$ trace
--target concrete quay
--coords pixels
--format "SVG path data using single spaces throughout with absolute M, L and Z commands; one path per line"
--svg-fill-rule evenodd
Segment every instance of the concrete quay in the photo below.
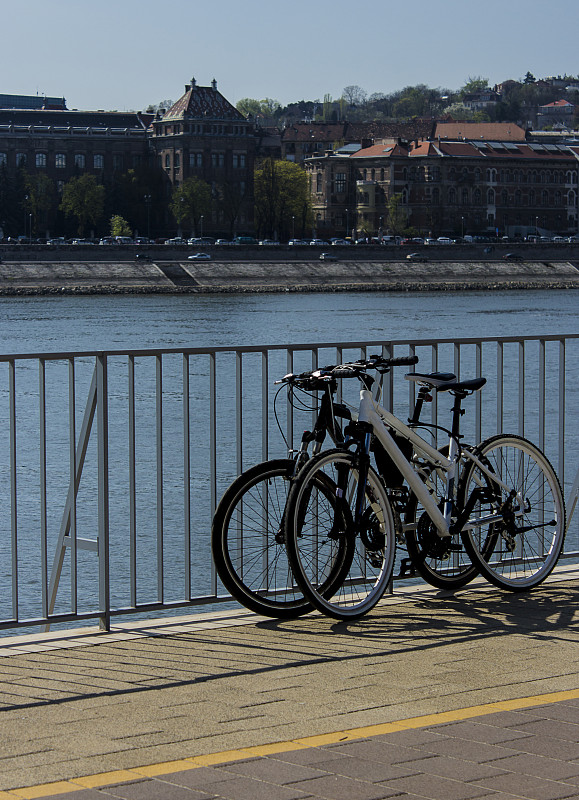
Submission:
M 452 595 L 427 587 L 398 587 L 369 616 L 352 623 L 339 623 L 314 614 L 288 622 L 264 619 L 243 610 L 218 611 L 152 621 L 114 622 L 111 633 L 88 629 L 17 636 L 0 639 L 0 798 L 73 797 L 77 800 L 96 800 L 110 797 L 165 800 L 204 798 L 293 800 L 311 798 L 375 800 L 392 797 L 446 800 L 476 798 L 579 798 L 579 567 L 562 564 L 547 582 L 530 594 L 503 593 L 480 581 Z
M 154 293 L 175 294 L 294 292 L 489 290 L 500 289 L 563 289 L 579 287 L 579 261 L 529 259 L 520 263 L 486 259 L 461 261 L 454 252 L 453 258 L 440 256 L 426 263 L 407 262 L 399 251 L 396 258 L 377 259 L 345 257 L 336 262 L 322 261 L 313 257 L 286 261 L 279 257 L 232 260 L 189 261 L 185 258 L 140 260 L 3 260 L 0 264 L 0 296 L 80 294 Z

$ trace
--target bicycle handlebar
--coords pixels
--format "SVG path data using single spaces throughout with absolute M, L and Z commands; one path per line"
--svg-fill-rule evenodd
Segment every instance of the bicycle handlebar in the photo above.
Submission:
M 417 356 L 407 356 L 391 358 L 387 358 L 377 355 L 373 355 L 368 359 L 336 365 L 330 365 L 314 370 L 298 374 L 292 373 L 285 375 L 282 379 L 275 381 L 275 384 L 286 383 L 302 388 L 310 389 L 321 388 L 321 384 L 327 383 L 338 378 L 344 378 L 359 377 L 369 369 L 375 369 L 382 373 L 387 372 L 392 366 L 408 366 L 415 365 L 419 360 Z

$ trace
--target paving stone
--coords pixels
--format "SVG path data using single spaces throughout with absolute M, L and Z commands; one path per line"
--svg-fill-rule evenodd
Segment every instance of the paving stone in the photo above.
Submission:
M 568 762 L 551 758 L 547 758 L 534 754 L 522 754 L 499 760 L 496 765 L 505 770 L 526 775 L 535 776 L 553 780 L 565 780 L 579 776 L 579 763 Z
M 319 796 L 331 800 L 379 800 L 395 796 L 399 793 L 396 789 L 355 780 L 346 777 L 329 775 L 324 777 L 303 781 L 294 786 L 315 797 Z
M 307 789 L 295 788 L 291 786 L 280 786 L 242 776 L 238 776 L 219 782 L 211 783 L 207 791 L 214 795 L 227 800 L 273 800 L 304 800 L 310 793 Z M 155 800 L 161 800 L 160 794 Z
M 327 762 L 317 762 L 316 767 L 329 773 L 339 775 L 369 782 L 378 782 L 407 776 L 415 773 L 414 762 L 409 762 L 407 767 L 394 764 L 387 764 L 359 757 L 343 756 Z
M 238 762 L 228 765 L 226 769 L 217 769 L 216 772 L 229 776 L 237 774 L 278 785 L 283 785 L 316 777 L 323 777 L 326 773 L 318 765 L 314 768 L 302 765 L 278 761 L 272 759 L 261 758 L 243 762 Z
M 428 774 L 420 774 L 404 778 L 388 781 L 383 785 L 400 793 L 413 793 L 431 800 L 469 800 L 480 797 L 484 793 L 479 786 L 459 781 L 452 780 L 439 776 Z
M 479 723 L 481 722 L 463 721 L 462 722 L 452 723 L 442 726 L 439 730 L 444 736 L 494 744 L 511 741 L 515 739 L 523 738 L 530 734 L 523 732 L 528 729 L 526 724 L 524 729 L 522 728 L 515 730 Z
M 386 741 L 382 741 L 378 739 L 368 739 L 366 740 L 358 740 L 347 743 L 334 745 L 326 747 L 329 751 L 346 755 L 356 756 L 378 761 L 381 763 L 394 764 L 424 757 L 424 752 L 418 749 L 395 745 L 391 745 Z
M 503 759 L 498 762 L 475 763 L 457 758 L 433 755 L 428 757 L 410 762 L 406 765 L 415 773 L 425 773 L 467 782 L 488 777 L 504 774 L 506 770 L 502 768 Z
M 543 736 L 549 738 L 579 743 L 579 724 L 574 724 L 562 720 L 544 719 L 526 723 L 518 728 L 521 732 Z M 577 719 L 579 722 L 579 713 Z
M 494 745 L 468 740 L 458 739 L 448 739 L 439 743 L 426 744 L 423 749 L 434 754 L 450 756 L 478 763 L 482 763 L 499 759 L 514 755 L 519 751 L 512 749 L 513 743 L 509 743 L 509 748 L 502 745 Z M 522 741 L 532 740 L 534 737 L 527 737 Z
M 104 800 L 102 795 L 115 797 L 124 800 L 209 800 L 209 794 L 197 790 L 161 782 L 155 779 L 116 785 L 103 788 L 100 800 Z
M 561 739 L 554 739 L 549 736 L 530 736 L 524 739 L 516 740 L 509 743 L 509 747 L 518 752 L 533 753 L 557 760 L 562 760 L 566 761 L 579 760 L 579 743 L 571 742 Z
M 475 782 L 477 786 L 490 790 L 509 792 L 531 800 L 558 800 L 577 796 L 577 788 L 572 785 L 557 781 L 548 781 L 538 777 L 512 773 L 507 774 Z

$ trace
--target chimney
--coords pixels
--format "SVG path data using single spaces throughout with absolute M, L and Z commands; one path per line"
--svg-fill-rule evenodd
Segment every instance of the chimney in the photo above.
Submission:
M 213 90 L 217 90 L 217 82 L 215 78 L 214 78 L 211 83 Z

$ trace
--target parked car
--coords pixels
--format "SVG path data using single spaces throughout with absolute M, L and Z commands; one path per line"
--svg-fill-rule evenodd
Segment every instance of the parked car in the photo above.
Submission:
M 214 242 L 216 246 L 227 246 L 231 244 L 232 243 L 228 240 L 224 239 L 218 239 Z
M 188 260 L 210 260 L 211 256 L 207 253 L 199 252 L 200 253 L 195 253 L 189 256 L 188 255 Z
M 328 242 L 324 240 L 320 239 L 313 239 L 308 243 L 312 246 L 328 246 Z
M 269 239 L 266 239 L 259 241 L 259 245 L 262 246 L 279 246 L 280 242 L 275 240 Z
M 348 240 L 339 238 L 335 238 L 331 240 L 331 245 L 334 246 L 350 246 L 351 243 Z
M 293 246 L 306 246 L 308 245 L 308 241 L 299 239 L 293 239 L 288 242 L 288 245 Z
M 439 244 L 445 245 L 449 245 L 453 243 L 453 241 L 448 237 L 438 237 L 437 242 Z
M 253 237 L 249 236 L 236 236 L 231 244 L 238 245 L 253 245 L 257 244 L 257 240 Z
M 516 253 L 510 252 L 503 255 L 503 260 L 510 261 L 514 261 L 521 262 L 524 260 L 522 256 L 518 253 Z
M 409 261 L 416 262 L 427 262 L 428 258 L 424 255 L 420 253 L 410 253 L 406 255 L 406 259 Z
M 164 244 L 167 245 L 182 245 L 187 244 L 187 242 L 184 238 L 180 237 L 176 237 L 169 239 L 165 240 Z
M 338 257 L 333 254 L 325 252 L 324 252 L 320 254 L 319 259 L 323 261 L 338 261 Z

